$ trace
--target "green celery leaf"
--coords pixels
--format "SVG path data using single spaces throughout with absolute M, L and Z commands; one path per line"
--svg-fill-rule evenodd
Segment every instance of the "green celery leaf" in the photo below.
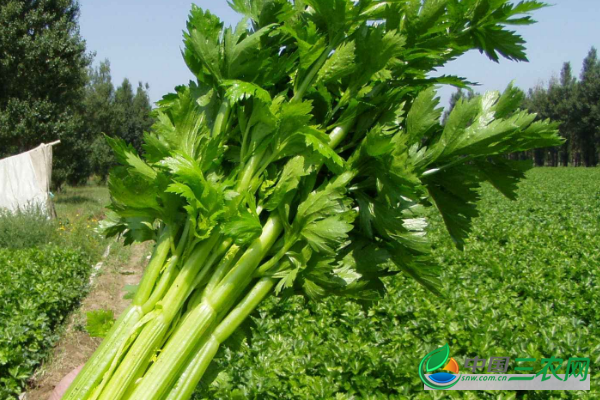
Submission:
M 224 235 L 232 238 L 237 245 L 243 245 L 249 243 L 260 235 L 262 231 L 262 226 L 258 217 L 255 211 L 250 211 L 243 203 L 238 209 L 237 215 L 229 217 L 227 221 L 221 225 L 221 229 Z
M 423 137 L 427 137 L 429 132 L 433 129 L 439 126 L 439 124 L 443 109 L 439 107 L 439 97 L 436 97 L 435 89 L 431 88 L 420 93 L 412 105 L 406 119 L 407 133 L 410 138 L 408 142 L 411 144 L 420 141 Z
M 114 314 L 112 310 L 101 310 L 103 309 L 91 311 L 86 313 L 87 319 L 86 330 L 91 337 L 104 338 L 108 332 L 109 332 L 115 321 Z
M 310 246 L 316 251 L 322 253 L 328 253 L 333 254 L 335 249 L 343 242 L 347 239 L 348 234 L 354 227 L 343 214 L 334 216 L 319 220 L 307 225 L 302 229 L 301 234 Z
M 533 167 L 532 161 L 515 161 L 509 160 L 499 157 L 494 157 L 487 160 L 476 161 L 475 164 L 479 170 L 479 174 L 487 181 L 491 183 L 495 188 L 508 198 L 515 201 L 517 196 L 518 183 L 525 178 L 525 172 Z
M 305 159 L 301 156 L 296 156 L 289 160 L 284 167 L 278 180 L 265 206 L 266 209 L 270 211 L 276 209 L 283 200 L 287 193 L 297 188 L 301 178 L 307 175 L 309 171 L 305 165 Z
M 271 104 L 271 96 L 267 91 L 256 85 L 251 83 L 237 80 L 227 80 L 223 82 L 223 86 L 227 88 L 225 96 L 230 100 L 231 106 L 243 100 L 253 97 L 267 104 Z
M 428 191 L 431 197 L 435 203 L 443 218 L 447 229 L 458 248 L 462 249 L 471 227 L 471 220 L 479 215 L 476 207 L 476 203 L 479 199 L 478 189 L 481 181 L 475 168 L 469 165 L 462 165 L 446 170 L 442 171 L 426 179 L 425 183 Z
M 105 136 L 108 143 L 112 148 L 118 161 L 123 164 L 128 165 L 131 167 L 130 171 L 139 175 L 148 181 L 152 182 L 156 178 L 157 172 L 150 166 L 141 159 L 133 147 L 134 146 L 128 144 L 123 140 L 119 138 L 112 138 L 108 136 Z
M 319 71 L 317 79 L 317 83 L 323 83 L 325 84 L 336 81 L 354 72 L 355 65 L 354 61 L 356 45 L 352 40 L 351 42 L 342 43 L 327 60 L 323 66 Z

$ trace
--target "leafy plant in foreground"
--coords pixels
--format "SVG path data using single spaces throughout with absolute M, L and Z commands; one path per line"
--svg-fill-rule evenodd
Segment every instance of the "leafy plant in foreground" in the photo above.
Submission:
M 0 336 L 0 399 L 16 399 L 37 367 L 45 358 L 52 347 L 59 337 L 55 329 L 76 306 L 81 297 L 85 295 L 90 272 L 89 260 L 82 252 L 61 248 L 55 245 L 49 245 L 42 248 L 22 249 L 0 249 Z
M 485 184 L 480 191 L 481 200 L 478 204 L 482 215 L 474 221 L 464 252 L 457 251 L 434 208 L 428 210 L 430 226 L 428 232 L 432 245 L 432 255 L 442 268 L 443 298 L 433 297 L 409 277 L 400 275 L 384 279 L 387 295 L 366 309 L 341 297 L 330 297 L 320 302 L 310 302 L 298 296 L 283 299 L 275 296 L 265 300 L 252 317 L 252 337 L 240 342 L 231 342 L 220 349 L 194 398 L 227 400 L 246 399 L 276 400 L 321 399 L 350 400 L 354 399 L 419 400 L 436 398 L 430 391 L 425 391 L 416 371 L 423 356 L 447 342 L 460 367 L 469 358 L 502 355 L 511 357 L 509 373 L 518 365 L 513 359 L 523 357 L 537 358 L 534 371 L 542 370 L 541 359 L 553 356 L 563 358 L 563 372 L 569 358 L 574 355 L 589 357 L 592 364 L 600 362 L 600 310 L 595 306 L 600 300 L 598 273 L 600 240 L 598 218 L 600 211 L 600 169 L 557 169 L 538 168 L 528 172 L 518 191 L 519 199 L 516 203 L 502 197 L 491 185 Z M 437 398 L 471 400 L 520 398 L 520 392 L 474 392 L 437 392 Z M 595 399 L 599 396 L 593 391 L 528 391 L 527 400 L 570 399 Z M 591 388 L 598 387 L 600 372 L 591 373 Z
M 300 293 L 315 301 L 334 294 L 360 301 L 376 299 L 384 290 L 381 278 L 402 272 L 432 291 L 438 293 L 437 267 L 431 259 L 424 208 L 435 204 L 456 244 L 461 248 L 476 212 L 477 188 L 486 181 L 511 198 L 525 167 L 502 158 L 502 154 L 561 143 L 554 126 L 518 109 L 522 94 L 513 88 L 458 103 L 443 128 L 439 122 L 441 113 L 433 86 L 439 84 L 468 85 L 462 77 L 431 77 L 430 72 L 474 47 L 497 61 L 500 55 L 513 60 L 525 60 L 523 40 L 504 26 L 533 22 L 523 14 L 544 6 L 533 0 L 513 5 L 505 1 L 409 1 L 405 2 L 329 0 L 324 1 L 236 0 L 231 5 L 246 17 L 235 29 L 227 28 L 211 13 L 193 6 L 185 36 L 184 59 L 197 79 L 161 100 L 152 133 L 146 134 L 143 159 L 133 148 L 120 140 L 108 139 L 121 165 L 110 173 L 109 185 L 113 199 L 112 214 L 103 226 L 108 235 L 123 234 L 128 242 L 156 240 L 156 248 L 130 307 L 121 316 L 68 391 L 64 399 L 189 399 L 222 343 L 238 330 L 265 296 Z

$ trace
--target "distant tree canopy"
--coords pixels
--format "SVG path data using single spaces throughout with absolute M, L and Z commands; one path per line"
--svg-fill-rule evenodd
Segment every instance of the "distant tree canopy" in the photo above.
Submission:
M 126 78 L 116 90 L 112 82 L 109 61 L 105 60 L 96 67 L 91 67 L 92 55 L 86 53 L 85 42 L 80 36 L 78 27 L 79 5 L 75 0 L 10 0 L 0 2 L 0 158 L 30 150 L 43 142 L 47 143 L 59 139 L 62 143 L 54 148 L 53 186 L 60 186 L 64 183 L 77 184 L 85 182 L 93 173 L 105 179 L 114 160 L 111 151 L 106 144 L 103 134 L 121 137 L 140 150 L 143 133 L 152 125 L 151 106 L 147 91 L 148 85 L 139 84 L 136 91 Z
M 81 152 L 85 147 L 88 138 L 82 137 L 80 111 L 86 80 L 86 68 L 90 62 L 90 56 L 86 54 L 85 43 L 79 35 L 78 22 L 79 6 L 75 0 L 10 0 L 0 2 L 0 158 L 31 149 L 41 143 L 61 139 L 62 145 L 56 148 L 54 178 L 59 183 L 69 180 L 79 180 L 78 175 L 90 172 L 80 167 L 84 157 Z
M 561 122 L 560 133 L 566 140 L 565 144 L 558 148 L 540 149 L 524 154 L 514 155 L 513 158 L 533 159 L 536 165 L 563 166 L 571 165 L 580 166 L 596 166 L 599 160 L 600 142 L 600 64 L 596 49 L 592 48 L 585 59 L 579 79 L 573 76 L 572 69 L 570 63 L 564 64 L 559 77 L 551 79 L 547 87 L 538 86 L 530 90 L 524 102 L 523 107 L 538 114 L 539 119 L 550 119 Z
M 92 172 L 97 175 L 103 180 L 107 178 L 109 170 L 115 163 L 112 151 L 106 143 L 104 135 L 122 138 L 134 146 L 138 152 L 142 152 L 141 144 L 144 132 L 149 130 L 153 122 L 151 115 L 152 108 L 147 91 L 149 86 L 139 81 L 135 94 L 129 80 L 125 78 L 120 86 L 115 89 L 112 82 L 109 60 L 105 60 L 96 67 L 89 68 L 89 82 L 86 88 L 85 103 L 90 110 L 85 119 L 86 129 L 94 139 L 91 148 L 91 155 L 90 159 Z

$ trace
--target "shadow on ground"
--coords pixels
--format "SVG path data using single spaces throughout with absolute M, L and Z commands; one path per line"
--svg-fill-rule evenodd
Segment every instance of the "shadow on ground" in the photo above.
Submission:
M 83 196 L 77 195 L 73 195 L 75 196 L 69 196 L 61 197 L 53 201 L 57 204 L 81 204 L 88 203 L 99 204 L 99 201 L 90 197 Z

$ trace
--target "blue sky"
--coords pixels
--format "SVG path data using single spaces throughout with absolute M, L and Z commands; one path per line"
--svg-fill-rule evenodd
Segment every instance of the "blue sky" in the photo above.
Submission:
M 155 102 L 175 87 L 193 78 L 181 58 L 182 34 L 191 4 L 188 0 L 80 0 L 81 8 L 80 24 L 81 34 L 86 41 L 88 50 L 96 52 L 96 61 L 108 58 L 111 64 L 113 83 L 118 84 L 126 77 L 135 83 L 141 81 L 150 83 L 150 99 Z M 554 0 L 553 5 L 534 14 L 539 24 L 518 29 L 527 41 L 529 63 L 517 63 L 504 60 L 496 64 L 477 52 L 472 52 L 447 65 L 440 73 L 461 75 L 482 85 L 475 90 L 502 90 L 513 78 L 519 87 L 527 89 L 541 82 L 547 82 L 552 75 L 558 74 L 564 61 L 569 61 L 578 75 L 583 61 L 591 46 L 600 47 L 600 0 Z M 228 24 L 235 24 L 239 18 L 227 5 L 225 0 L 201 0 L 196 2 L 200 7 L 207 8 Z M 441 88 L 440 93 L 444 106 L 454 88 Z

